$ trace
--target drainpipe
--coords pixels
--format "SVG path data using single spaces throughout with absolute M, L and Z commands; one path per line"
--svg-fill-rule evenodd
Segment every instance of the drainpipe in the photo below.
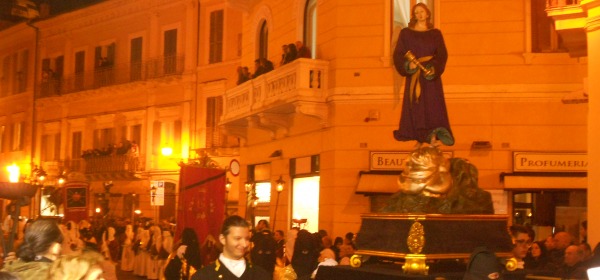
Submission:
M 36 103 L 37 81 L 38 62 L 39 48 L 39 28 L 33 25 L 32 21 L 30 19 L 26 24 L 35 30 L 35 50 L 34 54 L 33 85 L 32 101 L 31 128 L 31 142 L 30 163 L 31 169 L 34 165 L 35 160 L 36 144 Z M 40 208 L 37 204 L 32 204 L 32 207 L 30 207 L 30 212 L 29 216 L 34 218 L 34 212 L 36 207 Z M 41 209 L 39 209 L 38 214 L 40 214 Z M 34 203 L 36 199 L 34 196 Z M 41 197 L 41 191 L 40 193 L 40 199 Z

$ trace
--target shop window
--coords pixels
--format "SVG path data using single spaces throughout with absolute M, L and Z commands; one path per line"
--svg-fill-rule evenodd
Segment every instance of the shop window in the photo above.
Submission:
M 543 240 L 549 235 L 560 231 L 564 231 L 568 232 L 578 239 L 579 236 L 581 223 L 587 219 L 587 195 L 585 190 L 542 190 L 538 191 L 513 192 L 512 215 L 513 224 L 519 224 L 531 227 L 536 232 L 536 236 L 535 240 Z

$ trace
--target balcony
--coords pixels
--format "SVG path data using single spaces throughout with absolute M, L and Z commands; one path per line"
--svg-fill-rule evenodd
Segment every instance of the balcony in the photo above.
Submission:
M 58 163 L 61 169 L 79 172 L 85 174 L 88 180 L 92 181 L 107 180 L 134 180 L 139 179 L 137 175 L 140 172 L 145 171 L 145 157 L 142 155 L 138 156 L 126 155 L 110 155 L 106 156 L 92 156 L 79 159 L 65 160 Z
M 183 73 L 185 56 L 171 56 L 169 57 L 161 57 L 137 63 L 126 63 L 107 66 L 97 68 L 92 71 L 83 72 L 63 77 L 57 77 L 51 70 L 44 73 L 43 78 L 36 88 L 36 97 L 40 98 L 56 96 L 81 91 L 95 89 L 103 87 L 153 79 L 173 75 L 179 75 Z
M 276 138 L 276 131 L 282 131 L 285 136 L 291 124 L 292 114 L 297 113 L 305 114 L 319 119 L 322 126 L 327 126 L 327 105 L 326 107 L 328 61 L 301 58 L 242 84 L 226 92 L 224 98 L 224 109 L 220 124 L 227 134 L 246 139 L 247 128 L 257 128 L 269 131 L 272 138 Z
M 582 57 L 587 56 L 587 39 L 586 34 L 587 12 L 580 4 L 580 0 L 548 0 L 546 10 L 547 15 L 554 20 L 556 30 L 568 50 L 570 57 Z

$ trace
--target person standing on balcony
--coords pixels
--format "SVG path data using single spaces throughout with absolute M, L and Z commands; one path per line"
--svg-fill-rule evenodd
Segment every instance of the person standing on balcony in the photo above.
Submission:
M 264 65 L 261 63 L 261 59 L 256 59 L 255 62 L 255 70 L 253 76 L 252 74 L 252 78 L 256 78 L 261 75 L 265 73 L 266 73 Z
M 299 57 L 297 58 L 312 58 L 311 52 L 309 48 L 302 43 L 302 41 L 296 41 L 296 43 L 295 44 L 298 52 L 297 56 Z
M 406 78 L 402 110 L 399 127 L 393 134 L 395 139 L 399 141 L 409 141 L 416 140 L 419 148 L 422 143 L 429 143 L 436 146 L 438 139 L 442 144 L 450 146 L 454 144 L 454 138 L 450 126 L 445 102 L 441 76 L 444 72 L 448 56 L 441 30 L 433 28 L 431 21 L 431 13 L 426 4 L 418 3 L 411 8 L 411 18 L 407 28 L 402 30 L 394 51 L 394 62 L 397 72 Z

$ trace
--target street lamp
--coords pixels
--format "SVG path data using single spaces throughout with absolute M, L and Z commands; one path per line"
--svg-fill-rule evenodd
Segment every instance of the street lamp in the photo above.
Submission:
M 6 168 L 9 173 L 9 182 L 14 183 L 18 183 L 19 181 L 20 173 L 20 169 L 14 162 L 11 166 L 7 166 Z
M 284 186 L 286 182 L 283 180 L 281 174 L 279 178 L 276 182 L 276 185 L 277 195 L 275 208 L 272 226 L 273 228 L 272 230 L 274 233 L 275 229 L 276 218 L 278 207 L 278 205 L 280 194 L 283 190 Z

